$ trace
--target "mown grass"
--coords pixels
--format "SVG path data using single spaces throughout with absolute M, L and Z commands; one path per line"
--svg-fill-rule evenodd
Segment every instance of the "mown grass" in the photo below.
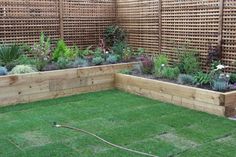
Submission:
M 190 110 L 164 103 L 129 94 L 116 90 L 78 95 L 64 98 L 44 101 L 8 107 L 0 108 L 0 157 L 9 157 L 13 156 L 20 157 L 67 157 L 71 156 L 86 157 L 134 157 L 139 156 L 110 147 L 91 137 L 81 133 L 61 128 L 59 129 L 52 127 L 52 122 L 56 122 L 82 128 L 92 132 L 112 142 L 129 148 L 154 154 L 163 157 L 172 157 L 176 156 L 181 157 L 236 157 L 236 122 L 227 120 L 227 119 Z

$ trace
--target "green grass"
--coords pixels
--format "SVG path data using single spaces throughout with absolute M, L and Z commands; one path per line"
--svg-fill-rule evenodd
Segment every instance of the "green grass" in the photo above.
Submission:
M 190 110 L 164 103 L 129 94 L 114 90 L 109 91 L 85 94 L 58 99 L 44 101 L 8 107 L 0 108 L 0 157 L 9 157 L 13 156 L 20 157 L 67 157 L 71 156 L 86 157 L 137 157 L 138 155 L 131 154 L 108 146 L 93 138 L 84 134 L 61 128 L 59 129 L 52 127 L 52 122 L 57 122 L 85 129 L 94 133 L 114 143 L 133 149 L 151 153 L 163 157 L 172 157 L 176 156 L 181 157 L 236 157 L 236 122 L 227 120 L 227 119 Z

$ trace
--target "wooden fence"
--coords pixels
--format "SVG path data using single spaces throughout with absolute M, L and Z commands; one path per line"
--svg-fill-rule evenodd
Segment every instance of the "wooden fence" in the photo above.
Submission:
M 231 67 L 231 70 L 236 70 L 235 62 L 236 60 L 236 0 L 157 0 L 146 0 L 142 1 L 138 0 L 117 0 L 117 21 L 125 28 L 126 28 L 129 34 L 129 43 L 134 47 L 142 47 L 146 48 L 147 52 L 153 55 L 161 53 L 164 53 L 168 55 L 171 61 L 177 60 L 178 56 L 176 52 L 176 48 L 187 43 L 188 43 L 190 47 L 198 50 L 202 62 L 203 68 L 206 64 L 208 51 L 210 45 L 216 46 L 217 44 L 222 45 L 223 53 L 223 62 Z
M 49 35 L 54 43 L 60 38 L 64 38 L 66 42 L 70 45 L 77 44 L 80 46 L 97 45 L 100 37 L 101 38 L 105 28 L 115 22 L 115 5 L 114 0 L 0 0 L 0 42 L 11 43 L 15 42 L 20 43 L 26 42 L 31 44 L 32 43 L 39 40 L 40 32 L 45 32 L 46 35 Z
M 223 59 L 224 63 L 230 66 L 232 70 L 236 70 L 235 62 L 236 58 L 236 0 L 0 0 L 0 42 L 25 42 L 32 43 L 38 40 L 39 35 L 42 31 L 51 37 L 53 41 L 64 38 L 69 45 L 77 44 L 81 46 L 96 45 L 101 37 L 104 30 L 107 26 L 115 23 L 119 24 L 125 28 L 129 35 L 129 42 L 132 47 L 142 47 L 146 49 L 148 53 L 153 55 L 161 53 L 167 54 L 172 62 L 178 58 L 175 48 L 187 43 L 193 48 L 198 50 L 202 62 L 203 68 L 206 64 L 209 46 L 218 44 L 222 45 Z

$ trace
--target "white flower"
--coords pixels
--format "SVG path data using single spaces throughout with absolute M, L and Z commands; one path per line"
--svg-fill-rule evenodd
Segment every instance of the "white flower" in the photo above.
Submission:
M 166 65 L 164 64 L 160 65 L 163 67 Z
M 108 54 L 110 52 L 107 51 L 104 53 Z
M 228 74 L 225 76 L 228 78 L 231 76 Z
M 219 64 L 218 66 L 217 64 L 217 70 L 219 70 L 224 69 L 224 65 Z

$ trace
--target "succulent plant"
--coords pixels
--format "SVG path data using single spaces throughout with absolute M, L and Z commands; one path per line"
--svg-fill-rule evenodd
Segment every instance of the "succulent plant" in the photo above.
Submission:
M 88 61 L 86 59 L 78 58 L 74 61 L 73 66 L 76 67 L 85 67 L 89 65 Z
M 229 89 L 229 85 L 227 81 L 221 80 L 214 80 L 212 85 L 212 89 L 218 91 L 227 91 L 225 90 Z
M 55 63 L 51 63 L 49 64 L 48 64 L 41 70 L 46 71 L 58 70 L 59 68 L 57 64 Z
M 180 74 L 178 77 L 178 81 L 176 81 L 180 84 L 187 85 L 193 85 L 194 83 L 194 77 L 190 75 L 184 74 Z
M 0 66 L 0 76 L 5 75 L 7 75 L 7 69 L 4 67 Z
M 117 63 L 118 59 L 117 55 L 110 54 L 106 60 L 108 63 L 113 64 Z
M 61 58 L 58 58 L 57 62 L 57 66 L 61 69 L 65 69 L 69 67 L 67 66 L 71 63 L 70 62 L 67 58 L 63 57 L 59 57 Z
M 101 57 L 95 57 L 92 59 L 92 63 L 95 65 L 101 65 L 105 60 Z
M 14 67 L 10 73 L 11 74 L 22 74 L 36 72 L 37 70 L 29 65 L 18 65 Z

